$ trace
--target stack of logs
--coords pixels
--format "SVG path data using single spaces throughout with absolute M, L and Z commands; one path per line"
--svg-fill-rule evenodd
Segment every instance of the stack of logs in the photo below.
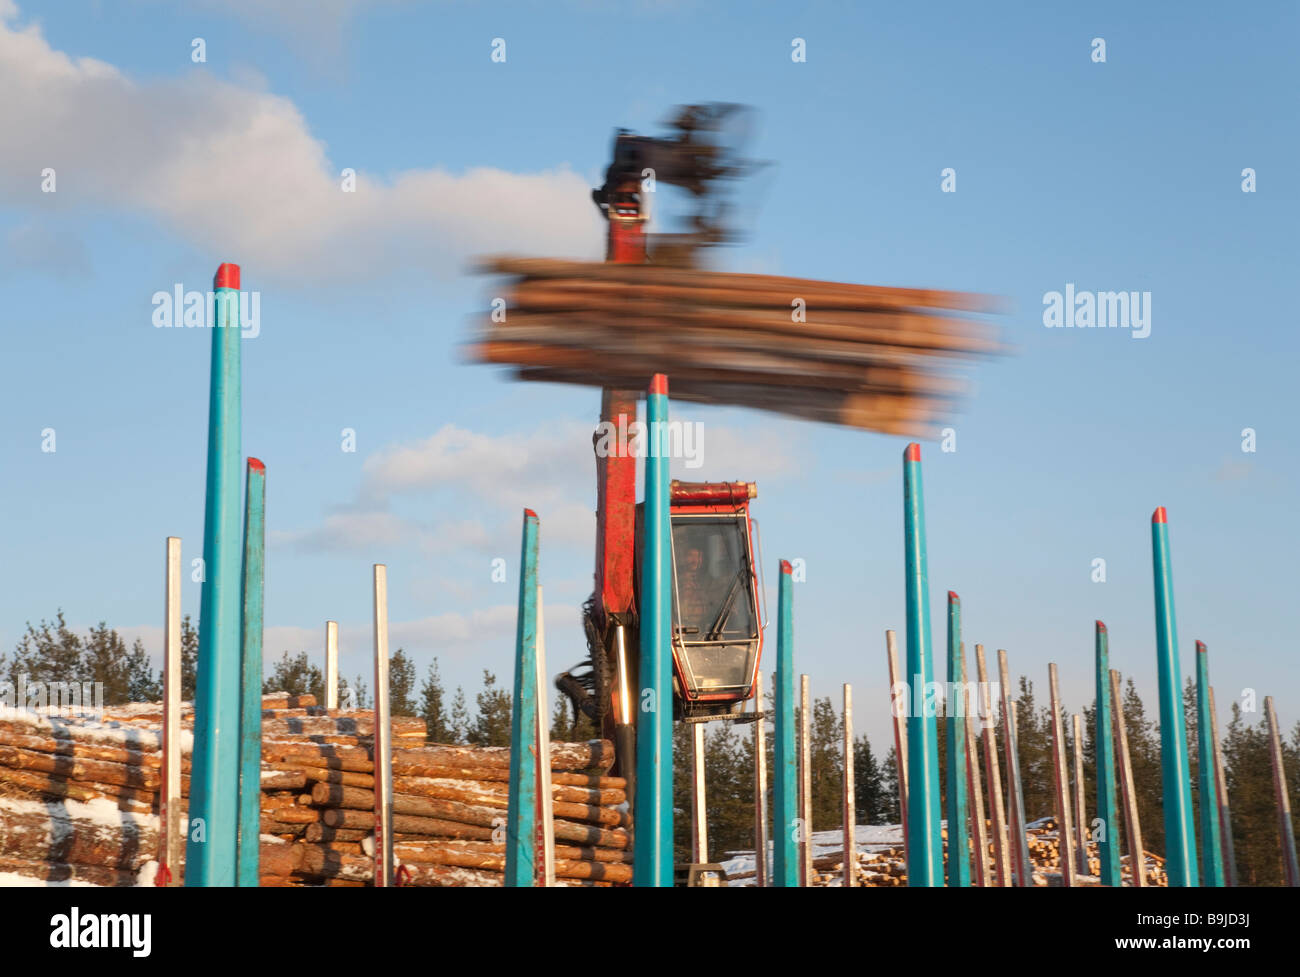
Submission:
M 862 887 L 898 887 L 907 885 L 906 851 L 899 845 L 861 845 L 857 851 L 855 885 Z M 1035 886 L 1060 886 L 1060 866 L 1053 819 L 1046 819 L 1027 829 L 1028 845 Z M 813 886 L 843 886 L 844 851 L 840 849 L 816 855 L 813 860 Z M 1145 884 L 1149 886 L 1164 886 L 1168 884 L 1164 869 L 1164 859 L 1147 851 Z M 1075 880 L 1078 886 L 1099 886 L 1100 865 L 1095 844 L 1089 844 L 1090 876 Z M 1125 885 L 1131 885 L 1130 861 L 1127 855 L 1121 857 L 1121 872 Z M 732 876 L 732 880 L 745 884 L 755 876 L 749 871 Z M 994 852 L 990 844 L 989 863 L 994 865 Z M 986 822 L 991 833 L 991 822 Z
M 152 884 L 159 843 L 158 803 L 161 784 L 160 704 L 141 704 L 108 710 L 100 720 L 43 716 L 20 710 L 0 710 L 0 872 L 102 885 Z M 265 696 L 263 724 L 261 884 L 266 885 L 367 885 L 373 878 L 373 714 L 368 711 L 326 711 L 312 696 Z M 394 849 L 404 884 L 490 886 L 503 884 L 509 761 L 508 749 L 426 745 L 422 719 L 393 719 Z M 614 752 L 607 741 L 551 744 L 557 885 L 606 885 L 631 881 L 631 860 L 624 780 L 607 776 Z M 182 809 L 188 797 L 192 712 L 183 714 Z M 183 879 L 183 866 L 174 866 L 172 875 Z
M 1055 818 L 1046 818 L 1039 822 L 1037 827 L 1029 827 L 1027 831 L 1028 846 L 1031 860 L 1034 864 L 1036 872 L 1051 873 L 1059 877 L 1061 869 Z M 1151 852 L 1144 852 L 1144 886 L 1162 887 L 1168 885 L 1164 858 Z M 1101 868 L 1099 846 L 1093 842 L 1089 842 L 1087 852 L 1088 870 L 1079 885 L 1098 884 Z M 1128 855 L 1121 855 L 1121 875 L 1126 884 L 1131 884 L 1132 874 L 1131 860 Z
M 638 265 L 497 257 L 481 263 L 480 271 L 515 276 L 512 285 L 469 351 L 474 360 L 515 366 L 518 379 L 643 390 L 654 373 L 667 373 L 673 398 L 707 403 L 740 405 L 894 434 L 930 435 L 967 387 L 953 371 L 962 359 L 999 352 L 1002 348 L 989 326 L 948 315 L 948 310 L 982 313 L 999 311 L 999 303 L 984 295 Z

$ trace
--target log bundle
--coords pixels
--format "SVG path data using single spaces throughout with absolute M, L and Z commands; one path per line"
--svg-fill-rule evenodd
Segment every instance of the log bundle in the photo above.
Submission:
M 669 375 L 671 396 L 688 401 L 755 407 L 802 418 L 904 435 L 928 436 L 948 417 L 967 388 L 958 371 L 965 361 L 1004 350 L 990 325 L 952 314 L 999 312 L 999 302 L 978 294 L 836 283 L 812 280 L 641 265 L 498 257 L 482 262 L 479 271 L 512 276 L 502 315 L 493 313 L 468 350 L 472 360 L 513 366 L 518 379 L 641 390 L 655 372 Z
M 0 710 L 0 871 L 46 880 L 105 885 L 153 884 L 158 870 L 162 706 L 146 703 L 107 710 L 99 719 L 47 716 L 27 711 Z M 369 885 L 373 879 L 374 721 L 371 711 L 323 709 L 312 696 L 264 696 L 261 792 L 261 885 Z M 433 886 L 491 886 L 504 884 L 509 749 L 428 744 L 422 719 L 393 719 L 394 829 L 395 856 L 402 884 Z M 551 760 L 557 885 L 604 886 L 630 882 L 632 869 L 625 780 L 607 776 L 614 759 L 611 743 L 552 743 Z M 187 703 L 182 715 L 182 812 L 188 797 L 193 714 Z M 183 879 L 183 865 L 169 867 L 174 879 Z

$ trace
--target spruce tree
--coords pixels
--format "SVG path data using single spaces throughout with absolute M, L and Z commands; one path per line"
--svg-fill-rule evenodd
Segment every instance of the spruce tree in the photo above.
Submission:
M 842 725 L 829 697 L 814 698 L 812 709 L 810 739 L 811 803 L 813 830 L 820 831 L 842 827 L 843 767 L 842 744 Z
M 198 631 L 191 623 L 191 616 L 187 614 L 182 618 L 181 633 L 181 700 L 191 702 L 195 698 L 197 683 L 197 669 L 199 638 Z
M 309 661 L 307 653 L 303 651 L 292 657 L 286 649 L 279 661 L 275 663 L 271 677 L 263 680 L 263 694 L 278 692 L 285 692 L 291 695 L 312 695 L 317 697 L 318 702 L 324 703 L 324 678 L 320 668 Z M 356 708 L 364 708 L 359 702 Z
M 512 720 L 512 693 L 496 688 L 496 677 L 486 668 L 483 674 L 484 690 L 476 696 L 478 712 L 468 735 L 470 743 L 482 746 L 509 746 Z
M 1266 720 L 1261 717 L 1256 725 L 1248 725 L 1240 703 L 1234 701 L 1223 747 L 1227 790 L 1231 803 L 1232 832 L 1239 883 L 1245 886 L 1275 886 L 1283 883 L 1282 858 Z
M 883 766 L 883 774 L 882 783 L 884 788 L 883 809 L 884 819 L 883 823 L 890 824 L 902 824 L 899 796 L 899 772 L 897 752 L 895 747 L 891 745 Z
M 452 704 L 449 723 L 453 744 L 464 744 L 468 742 L 470 721 L 463 687 L 458 686 Z
M 857 823 L 871 825 L 885 823 L 888 802 L 882 769 L 871 748 L 870 741 L 865 733 L 854 739 L 854 777 L 855 811 Z
M 431 661 L 425 680 L 421 686 L 420 713 L 426 724 L 428 741 L 435 743 L 452 743 L 455 739 L 451 730 L 447 708 L 444 701 L 445 695 L 440 676 L 437 657 Z
M 392 655 L 389 662 L 389 696 L 391 715 L 396 716 L 415 716 L 417 712 L 414 696 L 415 690 L 415 665 L 405 654 L 403 649 L 399 648 Z

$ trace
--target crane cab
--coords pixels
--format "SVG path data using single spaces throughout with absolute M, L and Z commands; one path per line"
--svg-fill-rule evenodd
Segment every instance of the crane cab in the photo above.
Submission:
M 669 492 L 672 535 L 672 645 L 676 718 L 699 721 L 740 713 L 744 702 L 753 699 L 762 646 L 761 589 L 756 571 L 755 523 L 750 519 L 749 504 L 756 496 L 756 485 L 750 482 L 694 483 L 673 481 Z

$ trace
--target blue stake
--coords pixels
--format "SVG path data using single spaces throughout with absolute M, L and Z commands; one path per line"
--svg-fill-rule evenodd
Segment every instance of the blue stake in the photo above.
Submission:
M 645 458 L 644 535 L 642 571 L 640 638 L 640 705 L 637 711 L 634 882 L 637 887 L 673 886 L 673 806 L 671 600 L 672 589 L 669 455 L 668 450 L 668 383 L 666 375 L 657 374 L 651 379 L 646 400 L 648 449 Z
M 908 833 L 907 868 L 909 886 L 943 886 L 943 862 L 937 744 L 937 727 L 933 709 L 927 706 L 917 709 L 918 699 L 929 700 L 928 691 L 932 686 L 933 676 L 930 647 L 929 607 L 923 496 L 919 444 L 910 443 L 904 453 L 904 471 L 907 655 L 908 680 L 913 693 L 908 719 L 909 764 Z
M 535 875 L 537 758 L 535 754 L 537 719 L 537 624 L 538 544 L 539 518 L 531 509 L 524 509 L 522 537 L 515 671 L 512 716 L 510 766 L 508 797 L 505 885 L 509 887 L 533 886 Z
M 1179 664 L 1166 509 L 1162 506 L 1156 509 L 1152 517 L 1152 537 L 1162 763 L 1163 802 L 1166 840 L 1166 870 L 1169 887 L 1190 887 L 1198 885 L 1198 872 L 1190 786 L 1190 776 Z
M 966 721 L 964 699 L 960 691 L 963 680 L 961 648 L 961 616 L 960 597 L 954 592 L 948 591 L 947 674 L 951 695 L 947 705 L 946 737 L 948 774 L 946 784 L 946 809 L 948 828 L 948 886 L 968 887 L 971 883 L 970 856 L 967 823 L 966 744 Z
M 1203 884 L 1208 887 L 1221 887 L 1225 886 L 1219 818 L 1219 809 L 1216 780 L 1214 733 L 1209 695 L 1208 650 L 1204 642 L 1196 641 L 1198 725 L 1198 772 L 1199 800 L 1202 842 Z
M 243 575 L 241 681 L 239 820 L 237 839 L 237 884 L 242 887 L 258 887 L 259 881 L 261 770 L 261 742 L 263 647 L 264 539 L 265 469 L 261 460 L 249 457 L 247 467 L 247 477 Z
M 241 459 L 239 265 L 221 264 L 214 279 L 216 320 L 212 334 L 203 564 L 191 782 L 188 816 L 185 882 L 187 886 L 231 886 L 235 885 L 238 828 L 241 606 L 240 595 L 241 556 L 240 479 Z
M 1102 825 L 1102 833 L 1098 846 L 1102 886 L 1118 886 L 1122 884 L 1118 827 L 1118 809 L 1116 795 L 1116 773 L 1111 706 L 1108 653 L 1108 633 L 1104 623 L 1099 620 L 1095 622 L 1096 697 L 1094 739 L 1096 754 L 1097 788 L 1097 813 Z
M 780 563 L 778 612 L 777 657 L 775 680 L 775 726 L 773 804 L 774 845 L 773 886 L 797 887 L 799 866 L 798 847 L 798 810 L 796 788 L 797 766 L 795 731 L 795 704 L 792 626 L 792 565 L 783 559 Z

